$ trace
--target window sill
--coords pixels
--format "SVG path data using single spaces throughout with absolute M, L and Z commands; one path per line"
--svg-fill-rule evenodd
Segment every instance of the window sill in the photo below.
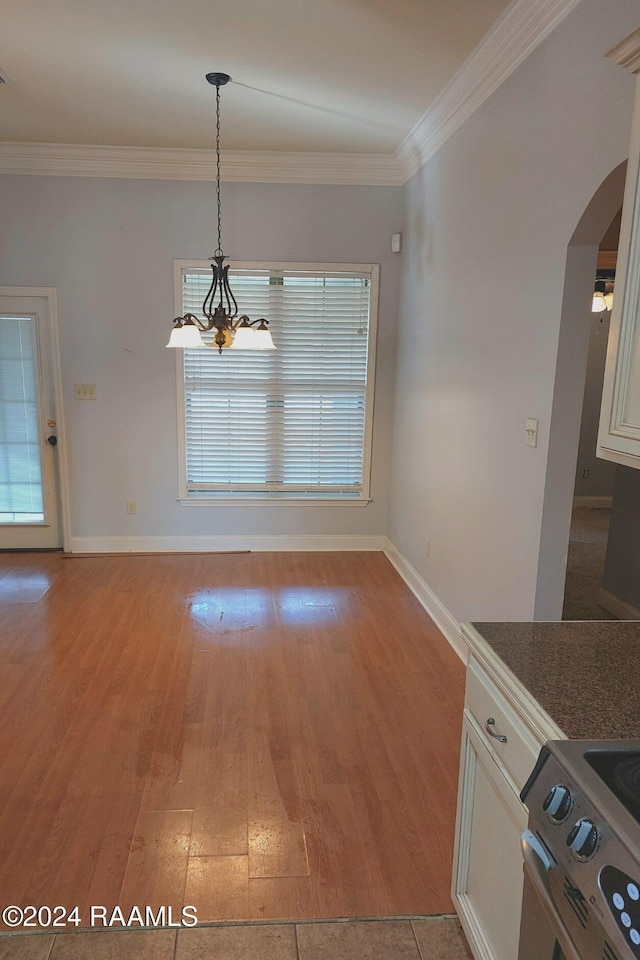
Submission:
M 368 497 L 319 497 L 290 495 L 286 496 L 281 495 L 273 497 L 267 496 L 233 496 L 224 495 L 217 497 L 195 495 L 187 497 L 178 497 L 177 502 L 182 506 L 190 507 L 233 506 L 237 507 L 274 505 L 281 506 L 299 506 L 366 507 L 372 500 Z
M 40 529 L 48 528 L 50 524 L 40 521 L 0 521 L 0 529 L 4 529 L 6 530 L 26 527 Z

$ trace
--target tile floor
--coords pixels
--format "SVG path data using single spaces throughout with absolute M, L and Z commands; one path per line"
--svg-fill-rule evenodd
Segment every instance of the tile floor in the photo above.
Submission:
M 212 925 L 180 930 L 152 930 L 92 931 L 64 934 L 0 935 L 0 960 L 139 960 L 335 960 L 473 960 L 458 921 L 453 917 L 429 917 L 412 919 L 354 920 L 319 922 Z

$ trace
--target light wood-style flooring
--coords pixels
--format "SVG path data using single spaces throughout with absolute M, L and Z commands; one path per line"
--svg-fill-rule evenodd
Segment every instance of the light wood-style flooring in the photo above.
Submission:
M 464 677 L 463 665 L 384 556 L 377 553 L 254 553 L 72 558 L 49 554 L 0 554 L 0 904 L 77 906 L 84 925 L 91 905 L 119 906 L 125 914 L 133 905 L 196 906 L 199 921 L 421 915 L 454 912 L 449 893 Z

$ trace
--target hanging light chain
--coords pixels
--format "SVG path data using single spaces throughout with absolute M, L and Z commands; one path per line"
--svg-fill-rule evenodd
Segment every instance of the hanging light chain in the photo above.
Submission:
M 216 84 L 216 147 L 217 169 L 217 205 L 218 227 L 218 240 L 216 256 L 222 255 L 221 240 L 221 189 L 220 184 L 221 176 L 220 153 L 220 86 Z

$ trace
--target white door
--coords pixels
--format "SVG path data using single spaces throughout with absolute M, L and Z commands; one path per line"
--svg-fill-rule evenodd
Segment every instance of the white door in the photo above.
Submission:
M 34 296 L 21 289 L 0 288 L 0 549 L 53 549 L 62 547 L 59 447 L 59 412 L 57 400 L 60 396 L 55 297 L 53 290 Z

